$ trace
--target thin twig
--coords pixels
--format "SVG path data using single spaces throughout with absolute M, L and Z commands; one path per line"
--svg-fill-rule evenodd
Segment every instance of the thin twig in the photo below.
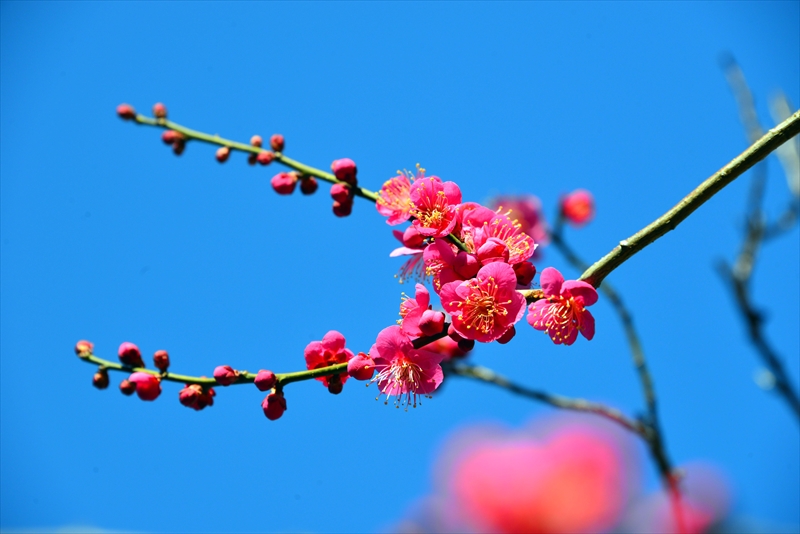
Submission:
M 619 245 L 584 272 L 579 279 L 589 283 L 595 287 L 599 287 L 607 275 L 645 247 L 676 227 L 693 212 L 723 188 L 763 159 L 770 153 L 800 132 L 800 112 L 795 112 L 792 116 L 771 130 L 721 169 L 702 183 L 671 209 L 646 227 L 627 239 L 621 241 Z

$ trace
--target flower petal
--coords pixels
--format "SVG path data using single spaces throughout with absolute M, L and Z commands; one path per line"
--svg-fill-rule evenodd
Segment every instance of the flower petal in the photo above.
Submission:
M 580 319 L 580 330 L 582 335 L 588 340 L 592 340 L 595 332 L 595 321 L 593 316 L 588 310 L 584 310 L 581 314 Z
M 540 276 L 540 284 L 542 288 L 547 296 L 556 296 L 561 294 L 562 285 L 564 282 L 564 277 L 557 269 L 550 267 L 546 267 L 542 272 Z
M 570 280 L 563 283 L 561 290 L 564 292 L 568 292 L 573 296 L 577 296 L 582 297 L 584 306 L 590 306 L 597 302 L 598 296 L 596 289 L 587 282 Z

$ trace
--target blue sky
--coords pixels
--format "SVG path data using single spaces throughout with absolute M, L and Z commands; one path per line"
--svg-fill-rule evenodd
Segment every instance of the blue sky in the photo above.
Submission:
M 355 350 L 367 350 L 380 330 L 395 321 L 402 287 L 392 278 L 400 263 L 387 255 L 397 242 L 372 205 L 358 201 L 349 219 L 333 218 L 325 185 L 314 197 L 278 197 L 268 184 L 277 167 L 248 167 L 240 153 L 219 166 L 210 146 L 194 144 L 178 159 L 159 141 L 159 131 L 120 122 L 113 108 L 125 101 L 144 111 L 162 100 L 177 123 L 242 141 L 278 132 L 286 136 L 286 155 L 325 169 L 336 157 L 356 160 L 362 185 L 374 189 L 398 170 L 420 163 L 431 173 L 459 183 L 466 200 L 483 201 L 498 193 L 539 195 L 551 216 L 560 194 L 582 186 L 594 192 L 599 210 L 595 222 L 566 236 L 584 257 L 593 261 L 661 214 L 748 144 L 717 58 L 726 50 L 738 59 L 755 94 L 758 110 L 768 125 L 767 99 L 779 89 L 800 103 L 800 2 L 674 3 L 114 3 L 2 1 L 0 5 L 0 284 L 0 528 L 17 529 L 88 525 L 115 531 L 375 531 L 388 527 L 431 488 L 430 471 L 439 447 L 457 428 L 493 420 L 516 428 L 553 410 L 487 387 L 452 379 L 435 399 L 406 414 L 373 401 L 377 391 L 352 383 L 336 398 L 315 382 L 287 388 L 288 413 L 276 423 L 262 417 L 259 392 L 250 385 L 220 390 L 214 406 L 198 414 L 179 405 L 174 384 L 153 404 L 121 396 L 114 385 L 101 393 L 90 386 L 92 369 L 71 354 L 75 340 L 91 339 L 100 357 L 113 358 L 119 342 L 134 341 L 146 352 L 169 349 L 176 373 L 209 374 L 220 363 L 243 369 L 299 370 L 305 345 L 336 328 Z M 633 311 L 656 382 L 668 447 L 676 464 L 702 460 L 716 464 L 730 479 L 736 515 L 780 525 L 800 524 L 800 432 L 787 407 L 753 382 L 760 366 L 713 264 L 737 251 L 749 180 L 747 175 L 723 191 L 677 229 L 619 268 L 610 278 Z M 634 414 L 643 404 L 621 328 L 609 305 L 597 304 L 597 338 L 562 349 L 525 326 L 508 346 L 481 346 L 473 358 L 532 387 L 606 402 Z M 800 383 L 798 228 L 764 248 L 754 280 L 754 297 L 768 311 L 767 333 L 785 359 L 795 385 Z M 782 211 L 789 194 L 777 160 L 771 156 L 765 207 L 772 216 Z M 555 250 L 547 250 L 538 268 L 553 265 L 575 276 Z M 648 464 L 646 484 L 658 485 Z

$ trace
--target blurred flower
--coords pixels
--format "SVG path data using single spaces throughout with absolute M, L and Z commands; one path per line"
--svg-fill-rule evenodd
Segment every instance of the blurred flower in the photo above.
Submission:
M 593 218 L 595 210 L 593 195 L 587 190 L 580 189 L 564 196 L 561 200 L 561 213 L 566 220 L 575 226 L 581 226 L 587 223 Z

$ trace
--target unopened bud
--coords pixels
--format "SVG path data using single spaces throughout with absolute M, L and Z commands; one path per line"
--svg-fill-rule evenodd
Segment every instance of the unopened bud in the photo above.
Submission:
M 444 313 L 432 310 L 425 310 L 423 313 L 419 323 L 419 327 L 423 335 L 429 336 L 441 333 L 443 329 L 445 318 Z
M 251 138 L 250 142 L 251 146 L 260 147 L 262 147 L 263 141 L 261 136 L 259 135 L 253 135 Z
M 219 148 L 216 152 L 216 158 L 218 162 L 223 163 L 227 160 L 230 154 L 230 147 L 224 146 Z
M 167 116 L 167 109 L 163 103 L 157 103 L 152 107 L 153 114 L 156 118 L 165 119 Z
M 223 365 L 215 368 L 213 375 L 215 379 L 219 384 L 223 386 L 227 386 L 235 382 L 238 377 L 238 372 L 231 367 L 227 365 Z
M 579 189 L 563 197 L 561 201 L 561 213 L 566 220 L 575 226 L 581 226 L 587 223 L 593 218 L 595 210 L 593 195 L 588 190 Z
M 184 388 L 180 390 L 179 395 L 179 402 L 183 405 L 189 407 L 194 407 L 196 404 L 199 397 L 202 393 L 202 387 L 197 384 L 187 384 Z
M 283 135 L 279 134 L 273 134 L 270 139 L 270 145 L 273 150 L 277 152 L 283 152 L 285 145 L 284 139 Z
M 119 117 L 125 120 L 131 120 L 136 117 L 136 113 L 133 107 L 127 104 L 122 104 L 117 107 L 116 111 Z
M 351 196 L 351 189 L 345 185 L 341 183 L 334 183 L 331 188 L 330 193 L 333 200 L 341 204 L 345 203 L 349 201 Z
M 177 140 L 172 144 L 172 148 L 174 153 L 176 156 L 180 156 L 184 151 L 186 144 L 185 140 L 180 139 L 182 140 Z
M 350 376 L 358 380 L 370 380 L 374 374 L 374 361 L 366 353 L 360 352 L 348 361 L 347 371 Z
M 425 237 L 418 230 L 415 226 L 409 226 L 404 232 L 402 237 L 402 241 L 404 246 L 410 248 L 419 248 L 423 244 Z
M 328 391 L 332 394 L 337 395 L 343 391 L 343 384 L 340 375 L 336 374 L 328 377 Z
M 343 203 L 336 201 L 333 202 L 333 212 L 335 216 L 341 217 L 345 217 L 350 215 L 352 211 L 353 201 L 351 199 Z
M 300 188 L 301 192 L 305 195 L 309 195 L 314 193 L 318 187 L 318 181 L 313 177 L 308 176 L 301 179 Z
M 271 420 L 276 420 L 280 418 L 287 409 L 287 405 L 282 391 L 280 392 L 275 391 L 266 396 L 266 397 L 262 402 L 262 408 L 266 417 Z
M 348 158 L 342 158 L 334 161 L 331 166 L 332 171 L 338 180 L 343 181 L 354 186 L 357 184 L 357 180 L 356 176 L 357 172 L 357 168 L 355 162 Z
M 287 195 L 293 193 L 298 179 L 296 174 L 283 172 L 274 176 L 271 180 L 271 184 L 273 188 L 278 194 Z
M 80 357 L 86 357 L 92 354 L 93 348 L 93 343 L 85 340 L 82 340 L 77 342 L 74 349 L 76 354 Z
M 459 342 L 463 340 L 464 338 L 457 332 L 452 324 L 448 327 L 448 336 L 454 341 Z
M 267 391 L 271 389 L 275 386 L 277 382 L 277 378 L 275 374 L 271 371 L 267 370 L 260 370 L 257 374 L 254 383 L 257 388 L 261 391 Z
M 152 374 L 141 372 L 134 372 L 127 380 L 135 384 L 135 390 L 140 399 L 147 401 L 155 400 L 161 393 L 160 379 Z
M 93 385 L 98 389 L 106 389 L 109 384 L 109 377 L 108 373 L 106 369 L 101 367 L 93 376 Z
M 512 266 L 516 275 L 518 285 L 526 288 L 529 287 L 536 273 L 536 268 L 531 262 L 525 261 Z
M 249 165 L 254 165 L 256 164 L 258 160 L 257 161 L 258 154 L 254 153 L 250 153 L 248 156 L 247 160 Z
M 170 364 L 169 356 L 166 350 L 160 350 L 155 352 L 153 358 L 154 362 L 154 366 L 162 372 L 166 372 Z
M 257 158 L 258 163 L 262 165 L 269 165 L 273 161 L 274 157 L 273 153 L 269 151 L 263 151 L 258 153 Z
M 513 324 L 501 337 L 496 340 L 500 344 L 505 344 L 509 342 L 514 337 L 516 333 L 515 327 Z
M 125 365 L 133 367 L 144 367 L 144 363 L 142 359 L 140 350 L 136 345 L 130 342 L 123 342 L 118 349 L 118 356 L 121 362 Z
M 163 142 L 168 145 L 171 145 L 179 141 L 185 141 L 185 136 L 182 134 L 174 130 L 167 130 L 163 132 L 161 137 Z
M 475 340 L 461 339 L 458 343 L 458 348 L 464 352 L 469 352 L 473 349 L 475 345 Z
M 126 379 L 121 382 L 119 386 L 120 390 L 124 395 L 129 396 L 133 394 L 136 390 L 136 384 Z
M 213 397 L 215 396 L 215 392 L 212 387 L 208 389 L 203 391 L 202 391 L 198 398 L 196 404 L 192 407 L 196 410 L 201 410 L 208 406 L 212 406 L 214 402 Z

